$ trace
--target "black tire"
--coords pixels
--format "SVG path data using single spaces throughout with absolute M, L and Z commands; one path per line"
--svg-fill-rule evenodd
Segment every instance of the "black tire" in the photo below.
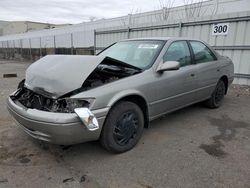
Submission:
M 226 88 L 225 84 L 223 80 L 219 80 L 214 91 L 213 92 L 210 98 L 206 101 L 206 105 L 210 108 L 214 109 L 215 108 L 219 108 L 221 105 L 223 101 L 226 89 Z
M 138 142 L 141 137 L 144 127 L 144 117 L 141 109 L 135 104 L 131 102 L 124 101 L 117 104 L 111 109 L 108 115 L 101 133 L 100 141 L 104 148 L 109 151 L 115 153 L 120 153 L 125 152 L 133 148 Z

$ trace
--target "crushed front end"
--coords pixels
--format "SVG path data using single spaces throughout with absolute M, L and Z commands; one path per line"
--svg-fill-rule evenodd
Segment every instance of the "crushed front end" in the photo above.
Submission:
M 75 98 L 74 96 L 78 94 L 116 81 L 120 79 L 140 73 L 140 69 L 114 59 L 106 57 L 88 56 L 80 56 L 76 55 L 72 56 L 64 55 L 50 55 L 42 58 L 36 62 L 30 65 L 26 72 L 25 80 L 19 83 L 18 90 L 11 94 L 7 101 L 7 106 L 10 113 L 24 131 L 33 137 L 42 140 L 58 144 L 65 145 L 78 143 L 95 140 L 98 140 L 100 135 L 103 124 L 109 109 L 108 105 L 99 106 L 92 108 L 96 98 Z
M 24 87 L 22 87 L 9 96 L 7 102 L 7 106 L 10 113 L 23 130 L 31 136 L 37 139 L 62 145 L 66 145 L 80 143 L 88 141 L 96 140 L 100 137 L 101 128 L 105 118 L 106 110 L 105 109 L 93 111 L 88 110 L 92 99 L 78 100 L 69 98 L 57 99 L 49 98 L 43 95 L 34 92 Z

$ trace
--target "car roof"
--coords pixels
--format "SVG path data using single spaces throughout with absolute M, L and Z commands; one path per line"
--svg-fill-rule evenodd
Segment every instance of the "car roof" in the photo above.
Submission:
M 126 41 L 141 40 L 160 40 L 164 41 L 171 40 L 194 40 L 201 41 L 201 40 L 193 38 L 181 37 L 150 37 L 146 38 L 140 38 L 126 39 L 121 41 Z

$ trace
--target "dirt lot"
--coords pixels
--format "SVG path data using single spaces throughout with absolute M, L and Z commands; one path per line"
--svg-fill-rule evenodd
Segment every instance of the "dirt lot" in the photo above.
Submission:
M 62 147 L 39 142 L 29 137 L 18 128 L 7 112 L 5 102 L 7 97 L 16 87 L 18 82 L 23 79 L 25 70 L 30 65 L 24 62 L 6 61 L 0 60 L 0 187 L 37 187 L 87 187 L 91 188 L 110 187 L 148 188 L 153 187 L 225 187 L 250 187 L 250 95 L 249 88 L 231 87 L 222 107 L 215 110 L 208 109 L 199 104 L 183 109 L 152 122 L 149 129 L 145 129 L 142 139 L 134 149 L 124 154 L 114 155 L 107 152 L 96 142 L 81 144 L 70 147 Z M 3 78 L 3 73 L 17 73 L 17 78 Z

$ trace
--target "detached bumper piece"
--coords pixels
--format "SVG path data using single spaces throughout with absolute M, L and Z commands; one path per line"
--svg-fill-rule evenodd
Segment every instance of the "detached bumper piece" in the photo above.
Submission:
M 87 108 L 77 108 L 73 110 L 75 111 L 75 112 L 79 117 L 80 119 L 83 123 L 88 129 L 88 130 L 93 131 L 97 130 L 98 128 L 99 130 L 99 125 L 97 120 L 96 118 L 91 111 Z

